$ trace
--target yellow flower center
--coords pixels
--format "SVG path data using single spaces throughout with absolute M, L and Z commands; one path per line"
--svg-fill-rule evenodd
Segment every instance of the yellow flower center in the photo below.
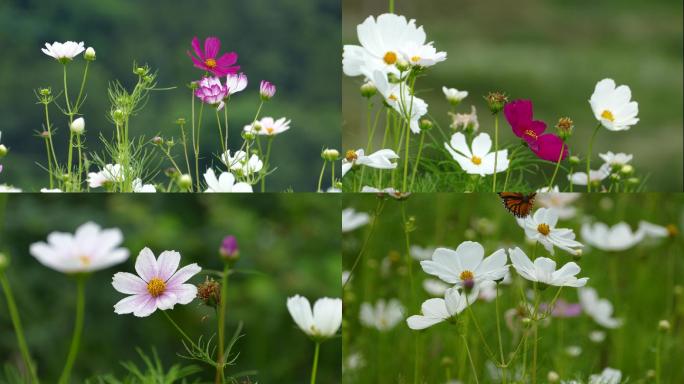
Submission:
M 473 280 L 474 276 L 473 272 L 472 272 L 468 270 L 465 270 L 461 272 L 459 278 L 463 281 L 468 281 Z
M 415 62 L 419 62 L 421 59 L 421 57 L 419 56 L 412 56 L 411 59 L 411 61 L 415 63 Z
M 208 67 L 213 69 L 214 68 L 217 66 L 217 63 L 215 59 L 211 58 L 205 60 L 205 65 Z
M 397 54 L 391 51 L 390 51 L 386 53 L 383 58 L 384 62 L 389 65 L 393 65 L 397 60 Z
M 91 262 L 91 260 L 89 256 L 80 256 L 79 259 L 84 266 L 89 266 Z
M 392 100 L 393 101 L 397 101 L 397 99 L 398 99 L 396 95 L 392 94 L 390 95 L 389 95 L 388 99 Z
M 545 223 L 540 223 L 537 228 L 538 232 L 545 236 L 546 236 L 550 233 L 550 229 L 549 225 Z
M 272 134 L 274 132 L 274 128 L 270 127 L 266 128 L 266 130 L 268 134 Z
M 349 162 L 351 162 L 357 159 L 358 157 L 358 156 L 355 151 L 351 150 L 348 150 L 345 155 L 346 160 Z
M 166 286 L 165 282 L 162 279 L 158 278 L 153 278 L 148 282 L 147 289 L 151 296 L 153 297 L 157 297 L 161 295 L 165 290 Z
M 482 159 L 480 157 L 474 156 L 471 159 L 472 163 L 476 165 L 480 165 L 482 161 Z
M 538 136 L 534 131 L 530 130 L 526 130 L 525 129 L 524 134 L 531 137 L 536 140 L 537 138 L 538 140 Z
M 601 115 L 601 117 L 612 122 L 615 120 L 614 117 L 614 116 L 611 111 L 607 110 L 604 110 Z

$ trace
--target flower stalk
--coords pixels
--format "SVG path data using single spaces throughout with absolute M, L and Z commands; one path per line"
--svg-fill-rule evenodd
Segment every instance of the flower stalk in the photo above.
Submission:
M 59 384 L 69 384 L 71 372 L 79 350 L 81 338 L 83 330 L 85 302 L 85 289 L 86 275 L 77 275 L 76 278 L 77 289 L 76 298 L 76 304 L 74 328 L 71 342 L 65 365 L 59 379 Z

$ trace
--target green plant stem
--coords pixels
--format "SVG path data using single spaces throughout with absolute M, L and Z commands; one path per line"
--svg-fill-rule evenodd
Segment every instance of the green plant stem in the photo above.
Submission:
M 69 145 L 68 157 L 68 161 L 67 166 L 68 164 L 67 172 L 68 177 L 69 175 L 69 183 L 71 183 L 72 166 L 73 156 L 73 140 L 74 134 L 70 132 Z M 69 191 L 73 190 L 71 185 L 69 185 Z
M 533 321 L 533 336 L 534 340 L 533 349 L 532 365 L 531 369 L 532 381 L 531 379 L 532 384 L 536 384 L 537 380 L 537 369 L 538 347 L 538 312 L 541 295 L 536 282 L 534 286 L 535 299 Z M 536 251 L 536 245 L 535 248 Z
M 324 161 L 319 177 L 316 191 L 318 192 L 322 192 L 321 191 L 322 182 L 326 166 L 327 166 L 327 160 L 324 159 Z
M 35 368 L 33 364 L 28 346 L 25 339 L 22 323 L 9 282 L 4 272 L 0 272 L 0 283 L 4 291 L 10 316 L 15 332 L 19 348 L 24 362 L 31 378 L 31 383 L 40 383 Z
M 228 264 L 225 265 L 221 279 L 221 292 L 219 304 L 218 323 L 218 344 L 217 359 L 216 384 L 220 384 L 224 382 L 224 361 L 225 319 L 227 299 L 228 291 L 227 287 L 230 268 Z
M 519 149 L 523 147 L 522 143 L 521 145 L 516 147 L 513 151 L 510 158 L 508 167 L 506 173 L 504 184 L 502 191 L 505 192 L 508 190 L 506 190 L 512 166 L 512 164 L 514 157 L 517 153 Z
M 479 382 L 475 365 L 471 354 L 468 345 L 466 337 L 463 335 L 461 335 L 467 354 L 469 360 L 471 365 L 471 367 L 475 381 L 476 384 L 479 384 Z
M 315 345 L 314 359 L 313 361 L 311 375 L 310 384 L 315 384 L 316 380 L 319 354 L 320 346 L 320 342 L 316 342 Z
M 344 290 L 346 286 L 351 280 L 356 269 L 366 249 L 373 234 L 377 222 L 382 211 L 384 207 L 384 200 L 379 199 L 378 203 L 371 221 L 368 235 L 365 240 L 349 272 L 349 276 L 343 285 L 342 290 Z
M 413 191 L 413 186 L 414 184 L 417 171 L 419 165 L 423 147 L 425 135 L 424 129 L 421 133 L 421 134 L 418 151 L 417 155 L 412 174 L 410 186 L 408 191 Z
M 70 383 L 70 377 L 73 366 L 78 353 L 83 330 L 85 301 L 85 276 L 77 276 L 76 312 L 75 317 L 74 329 L 69 351 L 65 365 L 59 379 L 59 384 L 66 384 Z
M 556 163 L 555 169 L 549 184 L 548 187 L 548 191 L 550 192 L 554 182 L 557 175 L 558 169 L 559 171 L 561 161 L 562 161 L 565 146 L 564 142 L 563 144 L 559 155 L 559 157 Z
M 195 150 L 196 146 L 195 125 L 195 99 L 194 90 L 191 89 L 191 128 L 192 144 L 193 152 L 195 155 L 195 165 L 196 165 L 195 169 L 196 187 L 199 188 L 199 175 L 197 171 L 198 170 L 197 161 L 197 154 Z M 190 174 L 190 168 L 189 171 Z M 199 191 L 199 189 L 196 190 Z M 182 125 L 181 128 L 182 130 Z
M 497 176 L 498 168 L 497 170 L 498 163 L 498 141 L 499 121 L 499 117 L 498 113 L 494 115 L 495 136 L 494 134 L 494 152 L 495 156 L 493 177 L 492 192 L 496 192 Z M 510 168 L 510 163 L 509 166 Z
M 394 13 L 394 8 L 395 10 L 394 4 L 394 0 L 389 0 L 389 13 Z
M 178 325 L 168 314 L 165 310 L 160 310 L 171 323 L 179 332 L 183 337 L 186 340 L 196 349 L 199 349 L 197 345 L 194 342 Z
M 225 149 L 229 149 L 229 136 L 228 115 L 228 103 L 226 100 L 224 107 L 224 124 L 225 134 L 224 139 L 225 137 L 225 143 L 224 147 Z
M 198 118 L 197 129 L 197 136 L 194 149 L 195 157 L 195 162 L 196 184 L 196 190 L 199 191 L 201 190 L 199 178 L 199 162 L 200 140 L 200 134 L 202 119 L 204 104 L 201 104 Z
M 82 149 L 81 134 L 77 135 L 78 158 L 78 168 L 77 183 L 78 189 L 80 192 L 81 188 L 81 181 L 83 169 L 82 158 L 83 158 L 82 153 Z
M 659 332 L 657 339 L 655 361 L 655 378 L 656 384 L 660 384 L 661 382 L 661 355 L 662 343 L 663 333 Z
M 599 123 L 594 130 L 589 143 L 589 147 L 586 160 L 586 165 L 587 187 L 587 192 L 591 192 L 590 165 L 593 146 L 594 141 L 598 131 L 602 124 L 600 123 Z
M 273 136 L 269 136 L 267 144 L 266 155 L 264 159 L 264 163 L 263 168 L 265 171 L 261 178 L 261 192 L 265 192 L 265 180 L 266 174 L 268 171 L 269 166 L 271 149 L 273 140 Z M 334 164 L 333 166 L 333 176 L 334 174 Z
M 497 338 L 498 336 L 499 349 L 501 361 L 502 379 L 502 383 L 505 384 L 507 380 L 505 361 L 501 332 L 500 318 L 499 299 L 499 285 L 500 284 L 496 283 L 496 296 L 495 300 L 496 312 Z
M 216 116 L 217 124 L 219 135 L 220 143 L 222 150 L 222 154 L 225 154 L 227 149 L 225 145 L 222 127 L 221 125 L 219 112 L 217 108 L 216 112 Z
M 182 137 L 182 141 L 184 153 L 185 160 L 188 174 L 191 174 L 191 170 L 190 165 L 189 158 L 188 154 L 186 137 L 184 128 L 184 124 L 180 124 L 180 126 Z
M 74 114 L 78 113 L 78 111 L 80 107 L 80 103 L 82 96 L 88 72 L 89 64 L 90 64 L 90 60 L 86 60 L 86 65 L 85 67 L 79 92 L 76 102 L 74 105 Z
M 50 188 L 53 188 L 53 163 L 55 170 L 58 166 L 56 156 L 54 150 L 54 146 L 52 140 L 52 134 L 50 122 L 49 117 L 49 112 L 48 105 L 46 102 L 44 105 L 45 112 L 46 124 L 47 133 L 46 142 L 48 161 L 50 176 Z
M 70 118 L 70 123 L 73 116 L 69 100 L 68 92 L 67 77 L 67 73 L 66 64 L 63 64 L 63 81 L 64 87 L 65 101 L 69 118 Z

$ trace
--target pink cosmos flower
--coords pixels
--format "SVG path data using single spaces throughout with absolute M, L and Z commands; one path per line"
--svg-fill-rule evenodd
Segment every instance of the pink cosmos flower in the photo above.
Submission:
M 132 313 L 137 317 L 147 317 L 158 309 L 163 310 L 172 309 L 175 304 L 188 304 L 196 297 L 197 289 L 194 284 L 185 284 L 189 279 L 201 271 L 200 267 L 195 263 L 186 266 L 178 270 L 181 255 L 174 251 L 163 251 L 157 260 L 150 249 L 146 247 L 140 253 L 136 261 L 135 268 L 138 276 L 130 273 L 122 272 L 116 273 L 113 277 L 112 285 L 119 292 L 130 295 L 115 304 L 114 311 L 118 314 L 127 314 Z
M 247 77 L 243 72 L 238 74 L 231 74 L 227 75 L 226 81 L 226 85 L 227 89 L 229 95 L 232 95 L 241 91 L 245 89 L 248 83 Z
M 552 309 L 551 314 L 553 317 L 562 318 L 567 318 L 576 317 L 580 315 L 582 311 L 582 306 L 578 303 L 570 303 L 562 299 L 558 299 Z M 548 303 L 540 303 L 540 309 L 544 312 L 548 310 Z
M 274 95 L 276 92 L 276 86 L 273 84 L 265 80 L 262 80 L 260 86 L 260 93 L 261 99 L 265 101 L 271 99 Z
M 533 120 L 533 108 L 531 100 L 516 100 L 509 103 L 504 106 L 504 113 L 507 120 L 511 126 L 515 135 L 525 140 L 531 150 L 540 158 L 548 161 L 557 162 L 563 151 L 561 160 L 568 156 L 568 148 L 563 142 L 561 138 L 554 134 L 543 134 L 547 127 L 543 121 L 537 120 Z
M 240 66 L 234 65 L 237 61 L 238 57 L 237 53 L 233 52 L 223 54 L 220 58 L 217 58 L 221 45 L 220 39 L 213 37 L 206 37 L 204 44 L 204 51 L 200 47 L 200 43 L 197 37 L 193 37 L 192 46 L 195 55 L 194 57 L 190 51 L 186 52 L 193 62 L 195 67 L 201 69 L 211 72 L 216 76 L 224 76 L 230 74 L 234 74 L 239 71 Z
M 216 77 L 205 77 L 199 82 L 198 87 L 195 92 L 195 95 L 204 103 L 215 105 L 223 101 L 228 95 L 228 90 L 226 86 L 222 84 L 220 79 Z

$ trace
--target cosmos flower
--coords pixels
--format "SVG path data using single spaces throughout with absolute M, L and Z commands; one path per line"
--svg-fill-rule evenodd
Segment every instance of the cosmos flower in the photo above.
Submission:
M 137 317 L 145 317 L 150 315 L 158 309 L 163 310 L 173 309 L 176 304 L 186 305 L 197 297 L 197 287 L 193 284 L 185 283 L 191 278 L 202 270 L 195 262 L 178 270 L 181 257 L 180 253 L 173 251 L 163 251 L 156 260 L 152 251 L 146 247 L 140 251 L 135 264 L 136 275 L 125 272 L 118 272 L 113 276 L 112 285 L 119 293 L 131 295 L 114 304 L 114 311 L 118 314 L 127 314 L 132 313 Z
M 532 262 L 524 252 L 517 247 L 509 250 L 509 254 L 513 266 L 520 276 L 527 280 L 553 286 L 558 286 L 581 287 L 585 285 L 589 278 L 577 278 L 576 276 L 581 270 L 579 266 L 573 262 L 566 263 L 560 269 L 556 270 L 556 261 L 545 257 L 538 257 Z
M 570 219 L 576 215 L 576 209 L 571 204 L 578 199 L 582 195 L 579 193 L 561 193 L 557 185 L 550 189 L 547 186 L 536 191 L 537 193 L 535 201 L 539 206 L 555 210 L 560 220 Z
M 235 177 L 229 172 L 224 172 L 220 174 L 219 178 L 217 178 L 212 168 L 208 168 L 204 175 L 205 180 L 207 184 L 207 188 L 204 192 L 221 193 L 229 193 L 233 192 L 238 193 L 249 193 L 253 192 L 252 185 L 242 182 L 235 183 Z
M 277 135 L 286 131 L 290 129 L 290 121 L 283 117 L 275 121 L 272 117 L 264 117 L 258 121 L 253 124 L 246 125 L 244 128 L 244 132 L 249 132 L 260 135 L 273 136 Z
M 612 329 L 620 327 L 622 324 L 622 319 L 613 318 L 613 307 L 609 300 L 599 298 L 596 290 L 590 287 L 586 287 L 579 290 L 579 300 L 584 312 L 600 325 L 606 328 Z
M 198 87 L 195 91 L 195 95 L 204 103 L 218 106 L 228 95 L 228 90 L 226 86 L 222 84 L 218 77 L 205 77 L 198 83 Z
M 605 163 L 612 167 L 620 167 L 629 163 L 632 159 L 634 155 L 622 153 L 614 153 L 610 151 L 604 154 L 599 154 L 599 157 L 604 160 Z
M 38 242 L 31 244 L 29 251 L 41 264 L 63 273 L 82 273 L 91 272 L 107 268 L 125 261 L 129 255 L 129 250 L 120 247 L 124 237 L 118 228 L 104 229 L 92 222 L 87 222 L 77 228 L 74 234 L 58 232 L 53 232 L 48 235 L 47 242 Z
M 56 42 L 56 40 L 53 44 L 45 43 L 45 48 L 41 49 L 43 53 L 54 58 L 62 63 L 66 63 L 71 61 L 75 57 L 85 50 L 84 42 L 77 43 L 72 41 L 68 41 L 64 43 Z
M 588 384 L 619 384 L 623 381 L 621 379 L 622 377 L 622 372 L 616 369 L 611 368 L 607 367 L 599 374 L 594 374 L 590 376 Z
M 590 174 L 589 178 L 593 185 L 594 184 L 599 183 L 610 175 L 610 166 L 605 163 L 600 166 L 598 170 L 590 170 Z M 587 185 L 587 176 L 586 172 L 576 172 L 569 175 L 568 176 L 569 181 L 575 185 Z
M 502 279 L 508 270 L 507 259 L 506 252 L 501 248 L 486 258 L 484 258 L 484 249 L 481 244 L 470 241 L 465 241 L 458 246 L 456 250 L 444 248 L 437 248 L 432 256 L 432 260 L 426 260 L 419 262 L 426 273 L 433 275 L 450 284 L 454 284 L 461 287 L 472 288 L 477 287 L 482 281 L 494 281 Z
M 638 122 L 638 103 L 631 100 L 631 89 L 626 85 L 617 86 L 614 80 L 607 78 L 598 82 L 592 95 L 589 102 L 596 119 L 607 129 L 613 131 L 627 130 Z
M 88 173 L 87 181 L 91 189 L 92 188 L 97 188 L 102 186 L 108 183 L 118 183 L 124 181 L 124 176 L 122 166 L 119 164 L 106 164 L 103 169 L 98 172 L 92 172 Z
M 534 213 L 522 218 L 517 219 L 518 224 L 523 228 L 528 239 L 537 241 L 542 244 L 547 251 L 553 256 L 555 246 L 572 254 L 578 254 L 583 246 L 582 244 L 575 240 L 575 234 L 571 229 L 561 228 L 555 228 L 558 221 L 558 214 L 554 209 L 544 208 L 539 208 Z
M 544 133 L 547 127 L 543 121 L 537 120 L 533 120 L 533 106 L 531 100 L 517 100 L 507 103 L 504 107 L 504 114 L 508 122 L 511 126 L 514 134 L 524 140 L 532 151 L 540 158 L 552 162 L 556 162 L 561 158 L 561 160 L 567 157 L 568 149 L 561 138 L 554 134 Z M 561 150 L 563 152 L 561 157 Z
M 478 174 L 483 176 L 505 171 L 509 167 L 508 151 L 504 149 L 495 153 L 489 151 L 492 147 L 492 142 L 490 136 L 486 133 L 480 133 L 474 138 L 470 148 L 466 141 L 466 137 L 462 132 L 457 132 L 453 134 L 449 143 L 444 143 L 445 147 L 454 159 L 467 174 Z M 494 169 L 495 161 L 495 157 L 499 157 L 496 160 L 496 170 Z
M 449 112 L 449 116 L 451 117 L 452 121 L 449 127 L 454 130 L 459 130 L 459 129 L 472 132 L 477 132 L 479 129 L 479 123 L 476 108 L 473 104 L 471 107 L 471 112 L 467 114 L 463 113 L 455 113 Z
M 275 95 L 276 91 L 276 86 L 268 81 L 262 80 L 260 84 L 260 96 L 263 101 L 265 101 L 269 100 Z
M 221 45 L 220 39 L 213 37 L 207 37 L 204 42 L 204 50 L 200 46 L 199 38 L 194 37 L 192 41 L 192 45 L 194 56 L 190 51 L 186 52 L 193 62 L 195 67 L 212 73 L 216 76 L 225 76 L 229 74 L 234 74 L 238 72 L 240 67 L 234 64 L 237 62 L 238 56 L 235 52 L 226 53 L 217 59 Z
M 228 74 L 226 77 L 226 84 L 228 95 L 232 95 L 236 93 L 240 92 L 246 88 L 248 83 L 248 78 L 243 72 L 238 74 Z
M 411 245 L 409 249 L 409 253 L 411 257 L 419 261 L 432 259 L 431 258 L 436 248 L 433 247 L 423 247 L 416 245 Z
M 442 90 L 448 102 L 453 105 L 457 105 L 464 99 L 468 96 L 468 91 L 460 91 L 454 88 L 448 88 L 443 85 Z
M 263 167 L 263 163 L 259 158 L 257 154 L 252 154 L 248 160 L 246 151 L 238 150 L 232 157 L 229 149 L 225 153 L 220 156 L 222 162 L 233 172 L 240 176 L 244 176 L 259 172 Z
M 420 330 L 425 329 L 437 324 L 455 317 L 463 311 L 469 304 L 472 305 L 476 298 L 476 296 L 466 298 L 466 295 L 461 293 L 457 288 L 453 287 L 446 291 L 443 298 L 431 298 L 422 303 L 421 308 L 421 315 L 413 315 L 406 319 L 408 327 L 414 330 Z
M 437 297 L 443 297 L 446 292 L 451 286 L 447 284 L 440 280 L 436 279 L 428 278 L 423 281 L 422 286 L 425 291 L 432 296 Z
M 154 185 L 150 184 L 143 184 L 142 180 L 140 178 L 136 178 L 133 182 L 133 191 L 136 193 L 155 193 L 156 189 Z
M 391 330 L 393 328 L 404 319 L 404 308 L 398 299 L 393 299 L 387 300 L 381 299 L 374 304 L 368 303 L 362 303 L 360 309 L 360 320 L 363 325 L 367 327 L 374 328 L 382 332 Z
M 397 163 L 393 161 L 399 158 L 397 154 L 392 149 L 382 149 L 366 156 L 363 149 L 359 149 L 355 151 L 348 151 L 342 161 L 342 177 L 356 165 L 362 165 L 378 169 L 393 169 L 397 167 Z
M 312 310 L 310 303 L 308 299 L 299 295 L 296 295 L 287 299 L 287 307 L 291 316 L 299 328 L 306 334 L 315 339 L 325 339 L 334 336 L 337 332 L 341 325 L 342 319 L 342 300 L 338 298 L 321 298 L 316 301 Z
M 410 93 L 409 86 L 389 82 L 386 74 L 377 70 L 368 75 L 374 83 L 378 91 L 384 98 L 386 103 L 401 115 L 403 118 L 408 120 L 410 128 L 413 133 L 420 133 L 419 119 L 428 112 L 428 104 L 423 100 Z
M 592 224 L 588 223 L 583 224 L 581 230 L 581 235 L 583 240 L 594 247 L 604 251 L 624 251 L 634 246 L 643 240 L 644 236 L 644 232 L 639 230 L 633 231 L 627 223 L 623 222 L 618 223 L 611 227 L 603 223 L 597 222 Z
M 370 217 L 368 213 L 364 212 L 357 212 L 352 208 L 347 208 L 342 211 L 342 232 L 344 233 L 352 231 L 356 229 L 369 223 Z
M 581 314 L 582 310 L 581 304 L 577 303 L 570 303 L 561 298 L 557 300 L 551 310 L 551 316 L 559 318 L 570 318 L 579 316 Z M 539 308 L 545 313 L 549 308 L 549 304 L 545 303 L 541 303 Z
M 62 193 L 63 191 L 61 189 L 57 188 L 50 189 L 48 188 L 41 188 L 40 192 L 43 193 Z

